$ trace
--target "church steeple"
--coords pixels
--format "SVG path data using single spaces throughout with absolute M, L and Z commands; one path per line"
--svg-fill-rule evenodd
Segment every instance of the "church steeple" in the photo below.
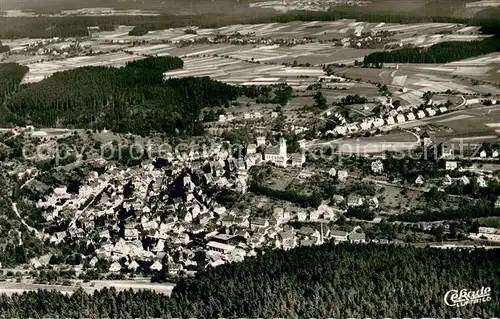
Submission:
M 284 138 L 280 138 L 279 151 L 280 156 L 282 156 L 285 160 L 287 157 L 287 151 L 286 140 Z

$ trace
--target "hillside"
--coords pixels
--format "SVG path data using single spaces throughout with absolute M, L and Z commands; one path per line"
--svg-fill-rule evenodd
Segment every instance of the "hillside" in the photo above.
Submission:
M 250 89 L 243 89 L 205 78 L 163 79 L 163 71 L 182 67 L 183 63 L 181 59 L 176 57 L 162 57 L 133 62 L 122 68 L 94 67 L 84 67 L 58 73 L 38 83 L 23 85 L 6 100 L 6 106 L 17 123 L 30 124 L 46 127 L 92 128 L 99 129 L 106 128 L 119 132 L 145 134 L 152 132 L 161 132 L 169 134 L 194 134 L 201 133 L 201 125 L 198 120 L 201 108 L 226 105 L 243 94 L 250 94 Z
M 69 297 L 56 292 L 36 292 L 8 297 L 4 295 L 0 296 L 0 310 L 8 317 L 48 316 L 85 317 L 176 317 L 217 318 L 256 317 L 275 318 L 324 318 L 437 317 L 441 318 L 462 317 L 471 318 L 475 317 L 490 318 L 498 314 L 499 300 L 494 297 L 488 302 L 460 307 L 448 307 L 442 299 L 448 290 L 455 289 L 475 290 L 490 286 L 492 293 L 500 289 L 498 262 L 500 258 L 498 252 L 446 250 L 378 245 L 338 245 L 326 244 L 318 247 L 295 249 L 291 251 L 270 251 L 263 255 L 234 264 L 220 266 L 202 273 L 191 279 L 181 280 L 175 287 L 171 298 L 148 291 L 134 293 L 130 291 L 118 293 L 114 290 L 101 290 L 89 296 L 80 291 Z

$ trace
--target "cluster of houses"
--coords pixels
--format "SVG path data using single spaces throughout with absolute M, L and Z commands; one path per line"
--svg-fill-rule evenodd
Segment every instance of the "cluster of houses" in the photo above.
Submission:
M 369 117 L 360 122 L 346 123 L 345 122 L 326 132 L 327 135 L 342 135 L 342 136 L 380 128 L 386 125 L 388 126 L 393 125 L 402 124 L 408 122 L 422 119 L 440 114 L 446 113 L 449 110 L 443 106 L 436 108 L 428 107 L 424 109 L 413 112 L 403 113 L 402 110 L 391 110 L 383 117 Z
M 167 156 L 165 163 L 144 161 L 141 166 L 123 169 L 101 159 L 88 160 L 106 169 L 102 174 L 92 170 L 78 187 L 55 187 L 51 193 L 49 187 L 43 188 L 37 205 L 43 212 L 42 216 L 47 226 L 45 236 L 54 244 L 79 241 L 90 243 L 96 248 L 94 254 L 85 257 L 93 268 L 101 258 L 110 262 L 108 272 L 134 271 L 146 264 L 152 272 L 167 269 L 169 273 L 177 274 L 181 271 L 197 269 L 201 262 L 195 258 L 196 253 L 202 251 L 206 253 L 205 263 L 214 266 L 227 262 L 240 261 L 245 257 L 256 254 L 256 249 L 266 247 L 285 249 L 320 244 L 327 240 L 365 242 L 364 234 L 339 232 L 327 226 L 328 222 L 336 219 L 336 214 L 331 207 L 325 204 L 305 210 L 290 211 L 283 207 L 275 206 L 270 217 L 252 217 L 251 209 L 227 209 L 205 193 L 207 189 L 230 189 L 242 193 L 246 192 L 249 168 L 257 163 L 265 161 L 286 165 L 285 159 L 291 158 L 293 163 L 301 163 L 305 159 L 288 156 L 284 139 L 276 146 L 266 144 L 265 137 L 259 137 L 256 144 L 249 144 L 244 158 L 234 158 L 226 151 L 216 146 L 208 155 L 194 151 L 180 158 Z M 296 228 L 286 224 L 291 221 L 306 222 L 323 222 L 320 230 L 307 226 Z M 48 264 L 51 256 L 43 256 L 30 261 L 35 269 Z M 26 187 L 39 187 L 42 183 L 34 179 Z M 265 147 L 263 154 L 257 153 L 257 146 Z

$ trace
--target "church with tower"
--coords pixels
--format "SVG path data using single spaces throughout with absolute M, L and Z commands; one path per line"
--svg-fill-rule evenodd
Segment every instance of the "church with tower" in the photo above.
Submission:
M 273 163 L 278 166 L 286 167 L 288 158 L 287 154 L 287 150 L 286 141 L 284 138 L 280 138 L 279 145 L 275 146 L 269 146 L 265 149 L 264 154 L 264 161 Z

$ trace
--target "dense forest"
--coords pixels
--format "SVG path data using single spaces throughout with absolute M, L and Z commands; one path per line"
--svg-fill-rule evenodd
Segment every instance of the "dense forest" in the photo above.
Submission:
M 8 121 L 7 112 L 3 106 L 3 103 L 7 95 L 8 95 L 15 91 L 19 86 L 24 76 L 29 70 L 29 68 L 15 63 L 0 63 L 0 125 L 5 125 Z
M 0 296 L 0 311 L 6 317 L 39 318 L 43 316 L 78 317 L 147 318 L 155 317 L 212 318 L 235 318 L 239 317 L 262 318 L 400 318 L 410 317 L 451 318 L 455 317 L 476 318 L 491 318 L 497 316 L 500 305 L 498 298 L 494 297 L 488 302 L 458 307 L 448 307 L 442 299 L 448 290 L 455 289 L 477 290 L 489 286 L 493 294 L 500 289 L 499 253 L 495 250 L 446 250 L 406 246 L 376 245 L 325 244 L 321 246 L 294 249 L 290 251 L 275 250 L 247 259 L 243 262 L 224 265 L 199 273 L 195 277 L 180 280 L 169 297 L 149 291 L 134 292 L 130 291 L 117 292 L 113 289 L 104 289 L 89 295 L 80 290 L 72 295 L 43 291 Z
M 303 207 L 318 207 L 321 203 L 322 199 L 320 193 L 314 193 L 310 195 L 301 194 L 291 190 L 277 190 L 266 186 L 260 185 L 253 181 L 250 185 L 248 190 L 258 195 L 262 195 L 270 197 L 275 199 L 288 201 L 291 202 L 296 203 Z
M 3 45 L 1 41 L 0 42 L 0 53 L 6 52 L 10 50 L 10 47 L 6 45 Z
M 364 58 L 364 66 L 369 67 L 383 63 L 446 63 L 478 56 L 500 51 L 500 36 L 495 36 L 479 41 L 463 42 L 459 41 L 455 41 L 439 43 L 427 48 L 404 48 L 391 51 L 374 52 Z
M 87 27 L 97 26 L 104 31 L 112 30 L 119 25 L 132 25 L 136 27 L 131 35 L 142 35 L 151 30 L 157 30 L 195 25 L 202 28 L 209 28 L 220 27 L 233 24 L 247 24 L 302 21 L 333 21 L 341 19 L 355 19 L 359 21 L 395 23 L 415 23 L 440 22 L 459 23 L 482 26 L 483 33 L 494 34 L 500 32 L 500 20 L 495 17 L 488 16 L 472 18 L 461 18 L 442 16 L 434 14 L 419 14 L 384 12 L 372 12 L 354 11 L 348 7 L 335 7 L 335 11 L 321 12 L 293 11 L 286 13 L 233 15 L 211 13 L 195 15 L 180 15 L 164 14 L 157 16 L 126 16 L 48 17 L 44 16 L 36 17 L 0 17 L 0 38 L 21 38 L 25 37 L 36 38 L 67 37 L 88 36 Z
M 182 67 L 183 61 L 176 57 L 160 57 L 131 62 L 122 68 L 98 67 L 84 67 L 57 73 L 40 82 L 21 86 L 6 102 L 6 106 L 13 115 L 17 124 L 32 124 L 49 127 L 91 128 L 98 129 L 106 128 L 119 132 L 145 134 L 152 132 L 160 132 L 170 134 L 200 134 L 202 129 L 201 122 L 198 120 L 202 107 L 229 106 L 230 102 L 242 95 L 257 97 L 261 89 L 253 87 L 242 88 L 211 80 L 207 77 L 201 78 L 163 79 L 163 71 Z

